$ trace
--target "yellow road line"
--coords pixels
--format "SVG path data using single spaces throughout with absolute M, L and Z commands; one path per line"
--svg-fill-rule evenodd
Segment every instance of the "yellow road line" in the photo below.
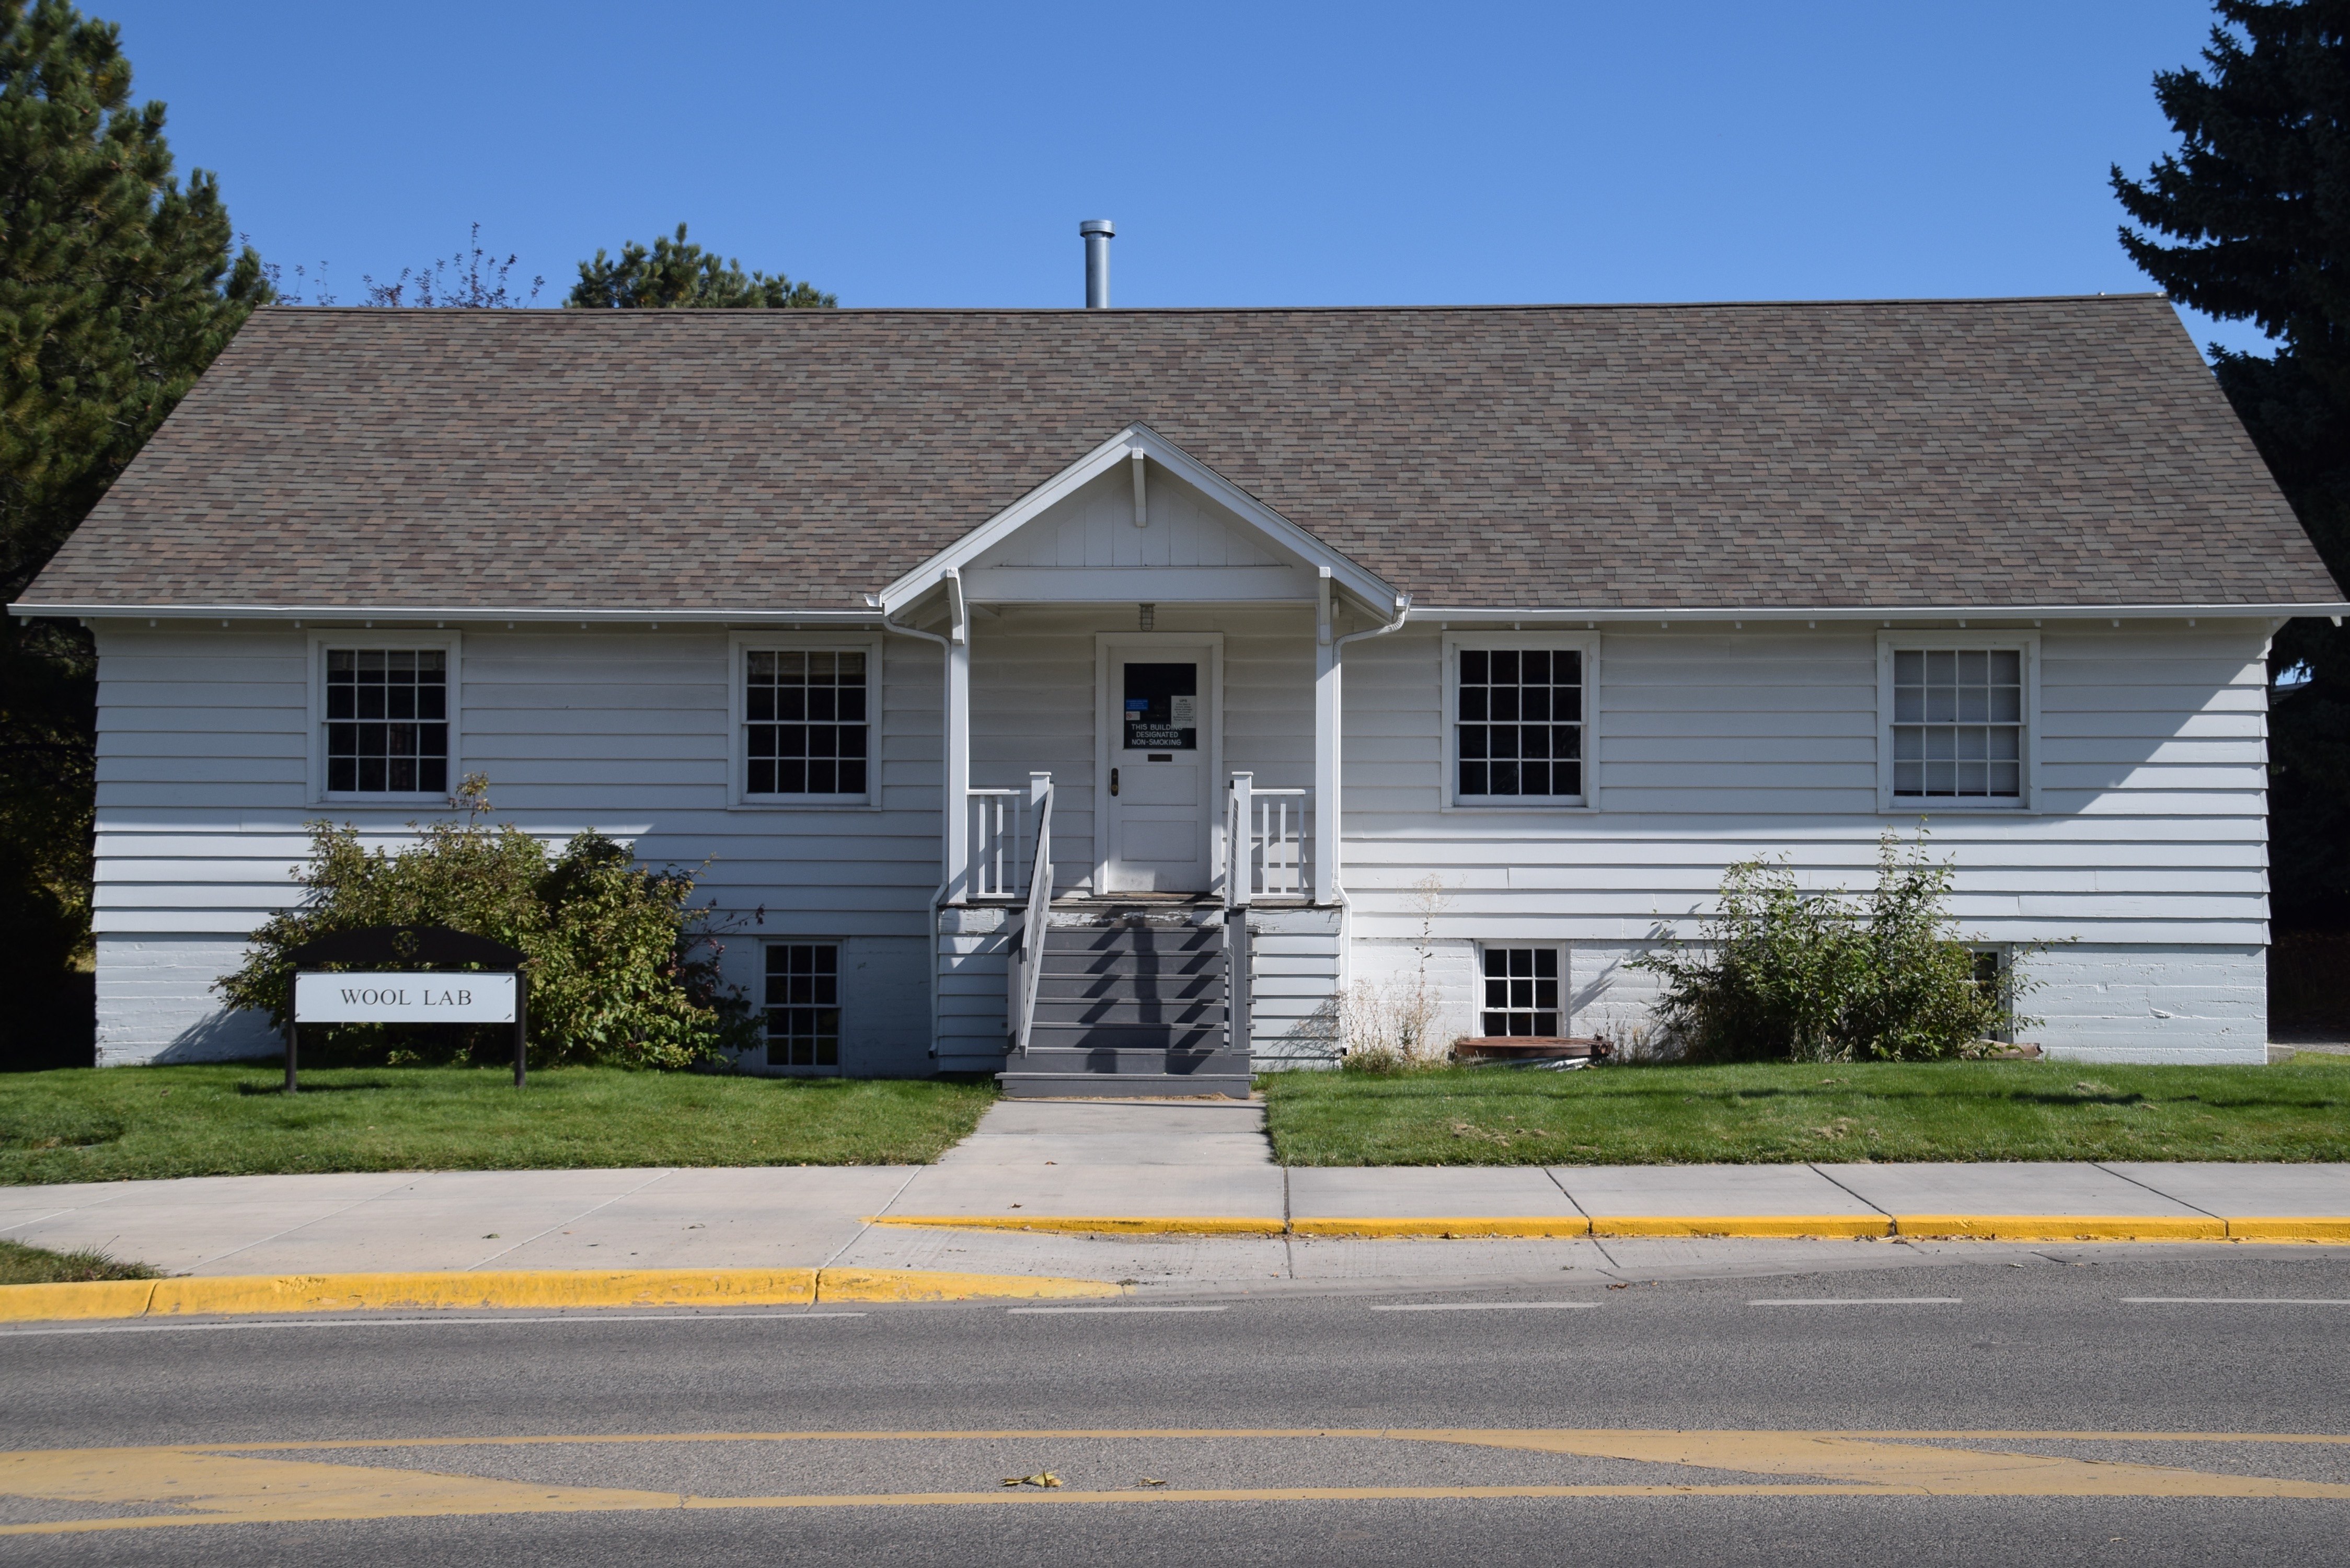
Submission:
M 1055 1503 L 1509 1499 L 1687 1496 L 1902 1496 L 2298 1499 L 2350 1501 L 2348 1485 L 1927 1443 L 2148 1440 L 2345 1444 L 2350 1437 L 2315 1434 L 1925 1431 L 1908 1432 L 1487 1428 L 1066 1429 L 666 1434 L 369 1439 L 0 1452 L 0 1494 L 100 1506 L 163 1502 L 182 1511 L 0 1525 L 0 1534 L 71 1533 L 213 1523 L 565 1512 Z M 1617 1459 L 1774 1478 L 1764 1481 L 1478 1485 L 873 1492 L 704 1497 L 663 1490 L 566 1486 L 388 1467 L 259 1457 L 264 1454 L 325 1450 L 775 1441 L 1206 1438 L 1373 1438 Z
M 452 1448 L 827 1441 L 1344 1438 L 1452 1441 L 1462 1428 L 1048 1428 L 873 1429 L 594 1434 L 546 1434 L 384 1438 L 371 1438 L 182 1445 L 212 1453 Z M 2036 1429 L 1794 1429 L 1773 1431 L 1770 1435 L 1789 1439 L 1835 1438 L 1881 1441 L 2081 1441 L 2350 1445 L 2350 1435 L 2246 1432 Z M 1634 1429 L 1598 1429 L 1606 1438 L 1656 1434 Z M 1534 1428 L 1536 1436 L 1553 1436 L 1553 1429 Z
M 1124 1288 L 1109 1282 L 1054 1277 L 868 1269 L 720 1269 L 716 1270 L 521 1271 L 177 1277 L 155 1281 L 0 1286 L 0 1322 L 214 1314 L 314 1314 L 397 1310 L 807 1305 L 824 1302 L 892 1302 L 996 1299 L 1087 1299 L 1120 1295 Z

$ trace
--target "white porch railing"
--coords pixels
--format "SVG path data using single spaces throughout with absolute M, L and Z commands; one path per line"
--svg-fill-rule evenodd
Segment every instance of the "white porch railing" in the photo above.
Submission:
M 1028 793 L 1024 789 L 976 788 L 967 791 L 970 818 L 968 896 L 975 898 L 1008 898 L 1025 893 L 1025 869 L 1020 852 Z
M 1310 806 L 1312 792 L 1305 788 L 1264 788 L 1254 784 L 1253 774 L 1235 773 L 1232 777 L 1228 812 L 1228 832 L 1232 853 L 1226 902 L 1243 905 L 1256 898 L 1305 898 L 1312 893 Z
M 1053 876 L 1050 854 L 1051 823 L 1054 790 L 1049 774 L 1032 774 L 1028 800 L 1035 807 L 1036 825 L 1033 853 L 1027 870 L 1026 900 L 1017 942 L 1007 967 L 1007 1044 L 1010 1051 L 1024 1052 L 1029 1045 L 1047 929 Z

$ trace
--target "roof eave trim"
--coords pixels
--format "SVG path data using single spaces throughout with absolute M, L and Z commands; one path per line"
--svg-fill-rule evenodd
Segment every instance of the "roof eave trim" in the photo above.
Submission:
M 1747 607 L 1735 605 L 1710 607 L 1513 607 L 1411 606 L 1410 619 L 1414 624 L 1440 620 L 1471 623 L 1571 619 L 1597 623 L 1833 620 L 1845 621 L 1950 619 L 2257 618 L 2350 616 L 2350 601 L 2271 603 L 2123 603 L 2098 605 L 1967 604 L 1891 606 Z
M 1405 600 L 1399 589 L 1268 506 L 1147 425 L 1132 423 L 944 549 L 879 590 L 879 600 L 886 611 L 898 609 L 935 589 L 950 571 L 969 567 L 986 551 L 1137 451 L 1142 452 L 1202 492 L 1308 565 L 1329 569 L 1335 583 L 1364 602 L 1390 613 Z
M 617 624 L 819 624 L 879 625 L 879 609 L 674 608 L 650 606 L 572 609 L 568 608 L 380 605 L 262 605 L 230 603 L 48 603 L 26 600 L 8 605 L 9 613 L 20 618 L 149 618 L 340 622 L 357 619 L 411 621 Z

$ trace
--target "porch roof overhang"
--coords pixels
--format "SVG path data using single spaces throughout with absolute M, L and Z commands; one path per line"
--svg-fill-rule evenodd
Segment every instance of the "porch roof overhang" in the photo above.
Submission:
M 1315 603 L 1316 579 L 1326 575 L 1334 591 L 1352 597 L 1384 620 L 1396 618 L 1409 596 L 1276 512 L 1147 425 L 1132 423 L 952 544 L 881 589 L 874 601 L 885 614 L 897 613 L 954 580 L 970 601 L 993 604 L 1180 603 Z M 1225 566 L 1056 567 L 978 565 L 989 551 L 1116 466 L 1139 457 L 1154 462 L 1219 504 L 1293 566 Z

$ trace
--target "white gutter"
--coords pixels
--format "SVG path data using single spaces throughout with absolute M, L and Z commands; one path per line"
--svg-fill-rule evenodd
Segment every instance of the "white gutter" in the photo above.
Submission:
M 228 604 L 94 604 L 19 601 L 7 607 L 18 618 L 220 619 L 339 623 L 366 619 L 402 622 L 555 624 L 570 623 L 681 625 L 872 625 L 881 617 L 878 607 L 857 610 L 734 608 L 691 609 L 657 607 L 604 607 L 577 609 L 416 606 L 319 606 Z
M 1591 608 L 1561 607 L 1515 608 L 1414 607 L 1409 615 L 1414 622 L 1448 621 L 1463 625 L 1581 622 L 1589 628 L 1610 624 L 1695 622 L 1880 621 L 1889 624 L 1930 620 L 2262 618 L 2350 616 L 2350 601 L 2304 603 L 2123 604 L 2072 606 L 1990 605 L 1862 607 L 1679 607 Z
M 324 606 L 188 603 L 136 604 L 18 601 L 6 607 L 18 618 L 151 618 L 344 623 L 364 619 L 405 622 L 647 625 L 885 626 L 907 635 L 933 637 L 889 620 L 879 605 L 862 609 L 681 608 L 646 606 L 570 609 L 396 605 Z M 1450 621 L 1464 625 L 1582 622 L 1590 627 L 1608 624 L 1812 620 L 1910 622 L 1924 620 L 2262 618 L 2350 616 L 2350 601 L 2331 602 L 1855 607 L 1851 606 L 1780 607 L 1516 607 L 1411 606 L 1411 622 Z
M 925 945 L 926 988 L 928 992 L 931 1044 L 928 1054 L 934 1058 L 938 1055 L 940 1015 L 938 910 L 942 907 L 950 888 L 952 874 L 945 870 L 942 852 L 942 879 L 929 900 Z M 879 619 L 885 629 L 941 645 L 944 656 L 951 659 L 952 650 L 949 637 L 897 623 L 885 611 Z M 962 808 L 961 804 L 942 800 L 942 830 L 948 814 Z

